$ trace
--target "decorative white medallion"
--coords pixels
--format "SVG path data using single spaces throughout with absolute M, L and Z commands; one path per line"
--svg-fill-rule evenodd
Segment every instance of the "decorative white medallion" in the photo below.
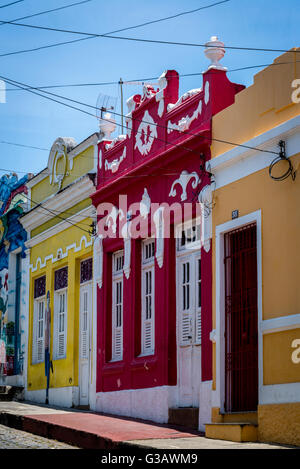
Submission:
M 153 119 L 150 115 L 148 111 L 145 111 L 143 117 L 136 134 L 135 150 L 137 147 L 139 151 L 143 156 L 148 154 L 150 151 L 155 138 L 157 138 L 157 130 L 156 125 Z
M 181 200 L 182 202 L 186 200 L 187 198 L 187 186 L 190 180 L 193 179 L 192 186 L 195 189 L 199 183 L 200 179 L 198 175 L 195 171 L 191 173 L 187 173 L 189 172 L 185 170 L 183 170 L 180 175 L 180 177 L 173 182 L 169 195 L 169 197 L 175 197 L 177 194 L 175 187 L 178 183 L 180 185 L 182 189 Z
M 109 170 L 113 173 L 117 172 L 121 163 L 126 157 L 126 145 L 123 150 L 123 152 L 119 159 L 114 159 L 113 161 L 109 162 L 106 160 L 105 161 L 105 171 Z
M 198 105 L 196 109 L 191 116 L 186 115 L 188 116 L 183 117 L 179 120 L 177 124 L 170 121 L 168 121 L 168 134 L 175 130 L 182 132 L 188 130 L 193 121 L 198 118 L 201 114 L 202 110 L 202 100 L 200 100 Z

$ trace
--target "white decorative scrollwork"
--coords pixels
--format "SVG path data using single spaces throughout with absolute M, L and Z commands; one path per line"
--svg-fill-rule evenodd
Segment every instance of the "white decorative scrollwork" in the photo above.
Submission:
M 136 134 L 136 138 L 135 149 L 138 148 L 138 149 L 142 155 L 146 155 L 149 153 L 155 138 L 157 138 L 157 128 L 155 123 L 153 119 L 150 115 L 148 111 L 145 112 Z
M 118 143 L 126 139 L 126 135 L 120 134 L 122 135 L 120 135 L 111 141 L 111 143 L 106 144 L 105 147 L 106 150 L 110 150 L 112 148 Z
M 200 179 L 198 175 L 195 171 L 191 173 L 187 173 L 189 172 L 185 170 L 183 170 L 180 175 L 180 177 L 173 182 L 169 195 L 169 197 L 175 197 L 177 194 L 175 187 L 178 183 L 182 188 L 181 201 L 185 201 L 187 198 L 187 193 L 186 189 L 188 184 L 191 179 L 195 179 L 192 183 L 192 187 L 195 189 L 199 183 Z
M 108 226 L 108 228 L 111 228 L 113 233 L 116 234 L 117 224 L 117 218 L 119 217 L 120 220 L 124 219 L 124 213 L 122 209 L 119 209 L 114 206 L 113 206 L 112 210 L 108 216 L 107 214 L 106 221 L 106 226 Z
M 113 173 L 117 172 L 121 163 L 126 157 L 126 147 L 124 147 L 123 152 L 119 159 L 114 159 L 113 161 L 109 162 L 106 160 L 105 161 L 105 171 L 109 170 Z
M 67 171 L 67 156 L 68 152 L 76 146 L 76 142 L 73 138 L 59 137 L 53 144 L 50 151 L 48 162 L 48 168 L 49 178 L 50 184 L 58 185 L 59 190 L 61 189 L 62 183 Z M 63 160 L 63 166 L 59 175 L 57 172 L 57 164 L 59 160 Z M 69 160 L 70 170 L 73 166 L 73 160 L 71 157 Z
M 202 221 L 202 241 L 203 247 L 206 252 L 209 252 L 211 246 L 212 230 L 212 208 L 213 204 L 212 189 L 211 185 L 205 185 L 202 189 L 198 197 L 198 200 L 201 205 Z
M 164 259 L 164 207 L 159 207 L 155 212 L 153 216 L 153 220 L 155 224 L 156 230 L 156 251 L 155 256 L 159 267 L 162 268 Z
M 202 91 L 202 89 L 201 88 L 197 88 L 188 91 L 181 96 L 175 104 L 169 103 L 167 107 L 167 110 L 170 111 L 177 107 L 182 103 L 189 98 Z
M 204 96 L 204 101 L 206 105 L 208 103 L 210 94 L 209 93 L 209 81 L 206 81 L 205 85 L 205 89 L 204 91 L 205 95 Z
M 210 333 L 209 337 L 212 342 L 215 343 L 216 343 L 217 337 L 217 333 L 216 329 L 213 329 Z
M 123 271 L 126 278 L 128 279 L 130 275 L 131 267 L 131 243 L 130 226 L 131 224 L 130 219 L 130 215 L 128 212 L 127 216 L 127 220 L 128 220 L 124 225 L 122 229 L 122 236 L 124 240 L 124 260 Z
M 95 237 L 94 246 L 94 273 L 95 279 L 97 284 L 100 289 L 102 288 L 103 272 L 103 242 L 102 235 Z
M 158 112 L 159 117 L 162 117 L 164 109 L 164 90 L 167 86 L 166 72 L 164 72 L 158 79 L 159 91 L 156 93 L 155 98 L 158 103 L 159 101 Z
M 183 117 L 179 120 L 177 124 L 170 121 L 168 121 L 168 127 L 167 125 L 168 130 L 168 134 L 175 130 L 182 132 L 188 130 L 193 121 L 198 118 L 201 114 L 202 110 L 202 100 L 200 100 L 198 105 L 195 111 L 193 112 L 192 116 L 188 116 Z
M 151 200 L 148 193 L 147 188 L 144 188 L 144 191 L 141 202 L 140 203 L 140 212 L 141 216 L 145 219 L 149 215 L 150 211 L 151 204 Z

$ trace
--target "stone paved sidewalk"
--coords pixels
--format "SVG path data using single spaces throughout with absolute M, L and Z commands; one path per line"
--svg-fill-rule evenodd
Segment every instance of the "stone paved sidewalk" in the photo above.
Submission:
M 49 439 L 56 440 L 82 448 L 91 449 L 132 449 L 168 449 L 268 449 L 291 448 L 285 445 L 262 443 L 238 443 L 205 438 L 203 434 L 192 430 L 135 419 L 72 409 L 64 409 L 56 407 L 36 404 L 27 402 L 0 402 L 0 423 L 27 432 Z

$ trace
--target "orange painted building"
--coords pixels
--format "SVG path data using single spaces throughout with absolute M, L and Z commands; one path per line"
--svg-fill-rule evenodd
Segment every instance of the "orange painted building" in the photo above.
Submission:
M 207 167 L 214 176 L 212 202 L 209 208 L 212 220 L 213 254 L 213 329 L 210 336 L 213 346 L 212 423 L 206 425 L 206 436 L 213 438 L 230 439 L 236 441 L 258 440 L 300 445 L 300 213 L 299 209 L 300 193 L 300 91 L 300 76 L 299 49 L 293 49 L 276 59 L 274 63 L 255 75 L 253 84 L 236 95 L 234 103 L 213 117 L 212 158 Z

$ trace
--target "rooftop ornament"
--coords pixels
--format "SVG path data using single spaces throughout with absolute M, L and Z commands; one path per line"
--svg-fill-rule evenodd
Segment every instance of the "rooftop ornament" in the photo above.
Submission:
M 103 140 L 112 140 L 111 135 L 115 130 L 116 128 L 116 122 L 109 112 L 107 112 L 99 119 L 99 123 L 100 133 L 104 135 Z
M 212 61 L 208 69 L 216 69 L 226 71 L 227 69 L 228 68 L 222 66 L 219 62 L 224 56 L 225 55 L 225 51 L 224 44 L 222 41 L 218 40 L 218 36 L 212 36 L 210 40 L 205 44 L 206 48 L 204 51 L 205 54 L 208 59 Z

